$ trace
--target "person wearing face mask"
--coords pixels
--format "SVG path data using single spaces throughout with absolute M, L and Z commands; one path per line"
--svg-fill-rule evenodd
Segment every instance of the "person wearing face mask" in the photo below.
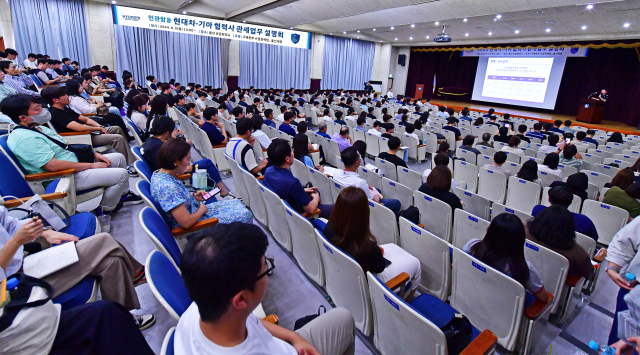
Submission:
M 47 110 L 43 110 L 38 99 L 25 95 L 18 94 L 9 97 L 0 102 L 0 110 L 9 117 L 18 126 L 10 133 L 7 144 L 9 148 L 29 174 L 53 172 L 69 169 L 75 169 L 75 187 L 77 191 L 103 187 L 106 188 L 97 211 L 98 214 L 108 214 L 116 212 L 125 205 L 142 203 L 141 198 L 129 191 L 128 175 L 125 157 L 119 153 L 104 154 L 94 153 L 95 163 L 80 163 L 76 154 L 63 148 L 53 140 L 66 145 L 66 140 L 45 126 L 37 126 L 46 124 L 50 120 L 51 116 Z

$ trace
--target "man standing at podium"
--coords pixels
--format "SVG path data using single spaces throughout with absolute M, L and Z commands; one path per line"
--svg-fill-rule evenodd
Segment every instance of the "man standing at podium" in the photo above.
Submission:
M 607 102 L 607 101 L 609 97 L 606 89 L 602 89 L 602 90 L 597 99 L 603 102 Z

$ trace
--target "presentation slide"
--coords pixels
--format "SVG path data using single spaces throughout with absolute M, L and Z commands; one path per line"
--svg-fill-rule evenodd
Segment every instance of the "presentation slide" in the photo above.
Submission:
M 472 98 L 474 100 L 539 108 L 554 109 L 560 82 L 566 59 L 562 57 L 549 58 L 529 57 L 484 57 L 479 59 L 478 68 Z

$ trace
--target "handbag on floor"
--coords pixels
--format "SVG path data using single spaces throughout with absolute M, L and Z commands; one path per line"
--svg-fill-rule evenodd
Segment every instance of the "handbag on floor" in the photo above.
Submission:
M 440 328 L 447 340 L 447 344 L 448 354 L 453 355 L 458 355 L 472 342 L 472 325 L 465 315 L 456 313 L 449 322 Z
M 318 309 L 318 313 L 316 314 L 306 316 L 296 320 L 294 327 L 294 331 L 299 329 L 303 327 L 307 324 L 326 312 L 326 308 L 325 307 L 321 305 Z M 321 310 L 325 310 L 322 313 Z

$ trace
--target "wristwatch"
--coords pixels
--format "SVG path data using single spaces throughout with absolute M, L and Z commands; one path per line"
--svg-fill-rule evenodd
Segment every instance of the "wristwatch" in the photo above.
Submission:
M 614 267 L 606 266 L 605 268 L 605 272 L 607 272 L 607 274 L 609 270 L 613 270 L 617 272 L 618 273 L 620 273 L 621 269 L 622 268 Z

